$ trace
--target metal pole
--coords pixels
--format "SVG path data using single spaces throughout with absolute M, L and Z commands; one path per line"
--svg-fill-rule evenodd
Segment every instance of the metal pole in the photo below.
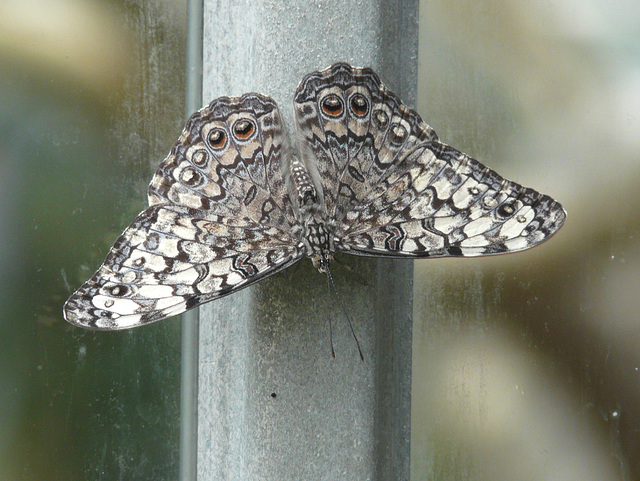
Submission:
M 201 309 L 198 411 L 198 480 L 409 479 L 412 285 L 412 263 L 342 256 L 340 260 L 350 268 L 334 263 L 333 272 L 339 293 L 345 301 L 347 313 L 336 299 L 329 303 L 325 278 L 306 261 L 251 288 L 209 304 Z M 417 60 L 417 0 L 346 2 L 309 0 L 204 0 L 203 90 L 206 101 L 222 95 L 236 95 L 256 90 L 276 98 L 287 123 L 292 126 L 291 108 L 294 89 L 304 74 L 342 60 L 376 69 L 386 83 L 411 105 L 415 100 Z M 348 328 L 346 314 L 350 316 L 367 362 L 361 363 Z M 328 319 L 332 318 L 337 359 L 331 360 Z
M 180 460 L 179 477 L 180 481 L 192 481 L 196 479 L 197 473 L 197 432 L 198 422 L 197 411 L 198 377 L 199 319 L 199 311 L 195 309 L 186 313 L 182 317 L 181 387 Z M 203 21 L 203 0 L 188 0 L 187 50 L 186 69 L 186 94 L 185 103 L 187 116 L 202 106 L 202 44 Z

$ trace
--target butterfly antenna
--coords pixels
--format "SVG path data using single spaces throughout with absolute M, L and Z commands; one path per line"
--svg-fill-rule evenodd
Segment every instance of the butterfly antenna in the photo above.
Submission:
M 330 309 L 329 310 L 329 328 L 331 352 L 332 358 L 334 359 L 336 358 L 334 349 L 333 340 L 332 329 L 332 325 L 331 308 L 332 304 L 331 291 L 330 278 L 331 277 L 327 276 L 327 282 L 329 302 Z M 328 269 L 327 272 L 328 274 Z
M 328 265 L 325 265 L 326 273 L 327 274 L 329 293 L 332 287 L 336 293 L 336 297 L 337 297 L 341 307 L 347 319 L 351 332 L 356 343 L 361 360 L 363 362 L 365 361 L 359 342 L 354 330 L 351 319 L 346 308 L 342 299 L 336 287 L 333 279 L 329 269 L 328 270 Z

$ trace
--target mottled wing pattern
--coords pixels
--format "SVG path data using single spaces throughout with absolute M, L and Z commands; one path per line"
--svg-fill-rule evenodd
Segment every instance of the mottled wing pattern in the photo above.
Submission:
M 294 100 L 300 157 L 285 158 L 285 138 L 278 108 L 271 98 L 253 93 L 237 98 L 220 97 L 193 115 L 148 188 L 149 208 L 142 212 L 117 240 L 100 269 L 68 299 L 63 309 L 67 321 L 91 329 L 113 330 L 134 327 L 159 320 L 236 291 L 284 268 L 308 254 L 324 270 L 335 248 L 353 254 L 404 257 L 473 256 L 515 252 L 541 243 L 561 228 L 566 216 L 560 204 L 547 196 L 507 180 L 470 157 L 440 142 L 432 129 L 383 84 L 370 68 L 358 69 L 340 62 L 325 70 L 307 75 L 298 86 Z
M 357 69 L 345 64 L 336 64 L 328 69 L 308 75 L 299 85 L 295 98 L 295 111 L 300 134 L 317 163 L 329 216 L 335 223 L 335 244 L 337 249 L 354 254 L 403 257 L 474 256 L 514 252 L 538 245 L 552 235 L 563 225 L 566 215 L 561 205 L 549 197 L 505 179 L 479 162 L 439 141 L 434 131 L 421 120 L 417 113 L 403 104 L 398 97 L 385 87 L 371 68 Z
M 180 138 L 158 170 L 149 187 L 149 208 L 142 212 L 117 240 L 103 264 L 94 275 L 71 296 L 64 307 L 65 318 L 71 323 L 94 329 L 114 330 L 134 327 L 163 319 L 247 286 L 294 263 L 304 255 L 302 244 L 293 232 L 295 221 L 280 168 L 283 140 L 282 125 L 276 105 L 271 99 L 255 94 L 247 94 L 242 98 L 219 98 L 192 116 Z
M 149 204 L 173 203 L 207 211 L 232 218 L 247 218 L 257 222 L 275 225 L 293 225 L 295 219 L 284 182 L 281 158 L 284 153 L 286 140 L 280 115 L 276 104 L 271 98 L 251 92 L 239 98 L 220 97 L 194 114 L 188 121 L 183 133 L 157 171 L 151 182 L 148 190 Z
M 338 63 L 325 70 L 309 74 L 300 83 L 294 97 L 294 109 L 299 137 L 303 143 L 301 153 L 312 160 L 304 159 L 312 170 L 316 164 L 320 179 L 328 216 L 340 223 L 349 210 L 362 204 L 384 177 L 395 171 L 404 153 L 416 144 L 436 137 L 434 131 L 422 121 L 415 112 L 405 107 L 396 95 L 387 89 L 371 69 L 358 69 L 344 63 Z

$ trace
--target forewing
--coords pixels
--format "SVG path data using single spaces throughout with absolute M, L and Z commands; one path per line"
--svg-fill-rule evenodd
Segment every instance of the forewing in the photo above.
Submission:
M 376 74 L 369 68 L 354 68 L 344 63 L 338 63 L 325 70 L 307 75 L 299 85 L 294 98 L 294 105 L 298 134 L 303 144 L 301 149 L 310 170 L 317 168 L 329 217 L 339 224 L 350 210 L 366 201 L 370 194 L 389 173 L 396 170 L 406 152 L 418 144 L 436 138 L 435 132 L 421 120 L 417 113 L 405 106 L 400 99 L 383 85 Z
M 505 179 L 476 160 L 440 142 L 432 129 L 424 123 L 417 113 L 403 104 L 397 96 L 382 84 L 376 74 L 369 69 L 356 69 L 344 64 L 337 64 L 324 71 L 312 73 L 303 80 L 296 94 L 296 112 L 299 131 L 313 157 L 320 175 L 329 215 L 335 221 L 335 244 L 337 249 L 355 254 L 402 257 L 475 256 L 514 252 L 535 246 L 552 236 L 563 224 L 566 214 L 561 205 L 550 197 Z
M 140 214 L 116 242 L 103 264 L 94 275 L 69 298 L 64 308 L 65 318 L 70 322 L 87 328 L 111 330 L 134 327 L 175 315 L 244 287 L 284 268 L 301 257 L 300 240 L 294 233 L 295 220 L 281 168 L 284 140 L 281 120 L 276 104 L 268 97 L 253 93 L 237 98 L 219 98 L 193 115 L 182 134 L 158 169 L 149 187 L 148 194 L 150 207 Z
M 250 93 L 237 98 L 220 97 L 190 117 L 182 134 L 158 169 L 149 186 L 148 195 L 150 205 L 168 203 L 199 209 L 233 218 L 247 218 L 257 222 L 272 225 L 293 225 L 295 220 L 282 173 L 281 160 L 285 147 L 282 122 L 277 106 L 271 98 L 256 93 Z
M 65 319 L 71 323 L 90 329 L 111 330 L 131 328 L 161 320 L 236 291 L 285 268 L 302 257 L 303 252 L 289 231 L 263 225 L 248 219 L 234 219 L 190 208 L 165 204 L 151 206 L 137 217 L 116 242 L 99 270 L 69 298 L 64 307 Z

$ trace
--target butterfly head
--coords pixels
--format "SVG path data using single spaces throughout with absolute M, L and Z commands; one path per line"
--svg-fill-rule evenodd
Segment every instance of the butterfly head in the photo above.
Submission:
M 334 258 L 332 254 L 319 254 L 311 257 L 312 262 L 314 266 L 319 272 L 324 274 L 329 272 L 329 265 L 333 262 Z

